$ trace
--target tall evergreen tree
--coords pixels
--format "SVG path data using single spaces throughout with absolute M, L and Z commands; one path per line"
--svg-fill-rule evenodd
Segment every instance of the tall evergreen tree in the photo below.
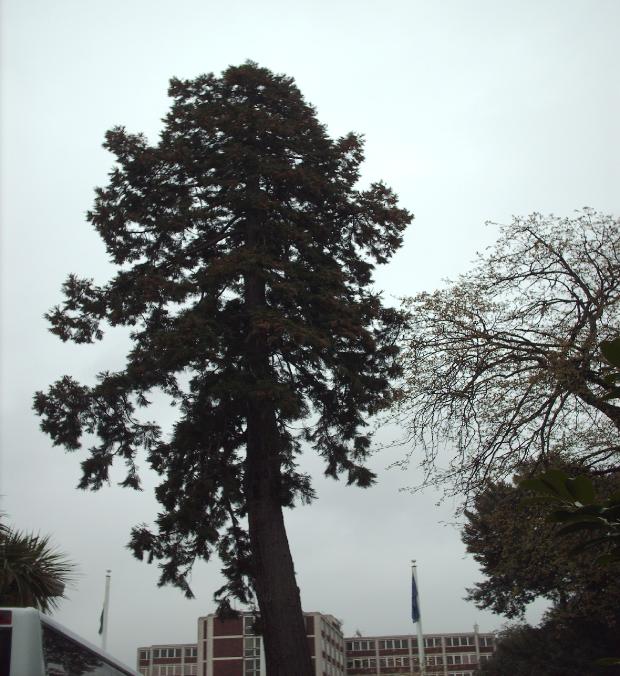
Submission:
M 157 146 L 118 127 L 107 133 L 105 145 L 117 158 L 107 188 L 97 189 L 94 209 L 87 217 L 102 237 L 119 272 L 104 286 L 70 275 L 64 286 L 65 301 L 47 314 L 54 332 L 63 340 L 86 343 L 103 338 L 102 324 L 132 326 L 132 348 L 123 371 L 101 373 L 95 386 L 87 387 L 66 376 L 35 396 L 35 408 L 54 444 L 75 451 L 85 433 L 98 437 L 82 464 L 81 488 L 100 489 L 116 457 L 129 467 L 123 485 L 139 489 L 135 457 L 143 448 L 153 469 L 163 478 L 155 493 L 162 506 L 155 529 L 134 527 L 129 544 L 137 557 L 160 561 L 160 584 L 177 584 L 190 596 L 187 576 L 195 560 L 218 553 L 228 583 L 215 595 L 224 611 L 233 597 L 245 602 L 255 593 L 264 629 L 267 666 L 272 676 L 312 673 L 297 586 L 281 508 L 313 497 L 310 479 L 296 468 L 302 444 L 311 445 L 325 459 L 327 475 L 364 487 L 373 483 L 373 474 L 364 465 L 371 443 L 364 420 L 393 399 L 391 379 L 399 373 L 396 342 L 404 316 L 385 306 L 371 287 L 374 264 L 386 262 L 401 244 L 403 230 L 412 218 L 385 184 L 375 183 L 366 190 L 357 189 L 363 139 L 353 134 L 332 141 L 291 79 L 249 63 L 227 69 L 219 78 L 211 74 L 187 81 L 172 79 L 169 92 L 174 101 Z M 152 390 L 163 390 L 178 404 L 179 415 L 170 436 L 137 416 Z

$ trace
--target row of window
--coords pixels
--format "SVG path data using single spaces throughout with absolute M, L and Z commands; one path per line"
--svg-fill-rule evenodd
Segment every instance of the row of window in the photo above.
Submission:
M 475 653 L 468 653 L 466 654 L 449 654 L 445 656 L 445 664 L 449 665 L 466 664 L 478 664 L 478 659 Z M 442 655 L 430 655 L 426 657 L 426 663 L 429 665 L 443 665 L 444 663 Z
M 380 667 L 384 668 L 388 667 L 392 667 L 409 666 L 409 657 L 391 656 L 389 657 L 383 657 L 379 658 L 379 663 Z M 418 661 L 415 659 L 414 663 Z
M 351 669 L 376 668 L 376 658 L 355 658 L 357 659 L 347 660 L 347 669 Z
M 394 667 L 409 666 L 409 657 L 403 656 L 392 656 L 388 657 L 379 657 L 379 665 L 381 668 Z M 377 662 L 376 658 L 356 658 L 347 660 L 347 669 L 357 669 L 376 668 Z M 414 664 L 417 664 L 417 659 L 414 657 Z
M 155 665 L 148 667 L 141 667 L 139 671 L 144 676 L 196 676 L 197 672 L 197 664 L 187 664 L 185 665 Z
M 427 647 L 441 647 L 442 645 L 442 638 L 440 637 L 427 637 L 429 638 L 424 638 L 424 646 Z
M 348 652 L 365 651 L 371 651 L 376 649 L 376 640 L 362 639 L 359 640 L 350 640 L 346 642 L 346 648 Z M 473 634 L 466 636 L 449 636 L 443 637 L 444 645 L 448 647 L 475 646 L 475 638 Z M 378 641 L 378 650 L 405 649 L 409 648 L 409 639 L 383 639 Z M 428 637 L 424 638 L 424 645 L 429 648 L 436 647 L 442 647 L 442 637 Z M 493 636 L 478 636 L 479 646 L 485 647 L 489 647 L 493 646 Z M 417 639 L 411 637 L 411 643 L 413 648 L 417 648 Z
M 381 640 L 378 642 L 379 650 L 400 649 L 408 649 L 409 645 L 408 639 L 390 639 L 386 640 Z M 417 641 L 415 641 L 415 645 L 417 648 Z
M 405 667 L 410 665 L 410 659 L 408 656 L 387 656 L 378 658 L 379 668 L 400 667 Z M 475 653 L 469 653 L 465 654 L 449 654 L 445 656 L 445 665 L 477 664 L 478 660 Z M 376 668 L 377 664 L 377 658 L 371 657 L 366 658 L 356 658 L 347 660 L 347 668 L 352 669 L 357 669 Z M 427 666 L 444 665 L 444 656 L 440 655 L 426 655 L 426 662 Z M 417 657 L 413 657 L 413 664 L 417 665 L 419 661 Z M 481 656 L 481 661 L 485 661 L 488 656 Z
M 445 644 L 447 647 L 470 646 L 475 646 L 475 640 L 473 636 L 449 636 L 445 638 Z
M 197 657 L 197 647 L 193 646 L 190 646 L 183 649 L 178 647 L 172 648 L 173 647 L 163 648 L 157 648 L 150 650 L 140 650 L 140 659 L 144 660 L 149 658 L 150 654 L 152 653 L 153 659 L 166 658 L 181 658 L 183 654 L 187 657 Z
M 346 641 L 346 650 L 350 652 L 357 651 L 364 651 L 375 650 L 375 640 L 356 640 L 352 641 Z

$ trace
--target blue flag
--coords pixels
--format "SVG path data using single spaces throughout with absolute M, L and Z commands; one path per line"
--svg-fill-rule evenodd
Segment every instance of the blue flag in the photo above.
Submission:
M 412 605 L 412 619 L 413 623 L 419 622 L 420 617 L 420 612 L 418 598 L 418 592 L 414 575 L 412 573 L 412 597 L 411 601 Z

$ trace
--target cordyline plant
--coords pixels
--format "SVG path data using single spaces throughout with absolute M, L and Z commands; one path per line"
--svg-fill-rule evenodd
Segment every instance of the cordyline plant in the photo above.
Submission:
M 327 475 L 364 487 L 373 483 L 373 475 L 364 465 L 371 444 L 364 419 L 392 402 L 392 378 L 399 374 L 397 339 L 404 315 L 384 306 L 372 287 L 373 265 L 386 262 L 401 244 L 403 230 L 412 218 L 385 184 L 375 183 L 366 190 L 357 189 L 363 139 L 353 134 L 332 141 L 291 79 L 249 63 L 226 70 L 220 78 L 210 74 L 187 81 L 172 79 L 169 90 L 173 103 L 156 146 L 118 127 L 107 133 L 105 147 L 117 157 L 107 188 L 97 189 L 94 209 L 87 217 L 100 234 L 118 273 L 105 285 L 70 276 L 64 286 L 65 302 L 46 315 L 60 339 L 86 343 L 103 338 L 103 324 L 131 326 L 132 348 L 123 371 L 101 373 L 95 386 L 82 386 L 68 375 L 35 396 L 35 408 L 54 444 L 76 451 L 86 433 L 99 439 L 83 462 L 81 488 L 100 489 L 116 457 L 128 464 L 124 486 L 140 488 L 135 455 L 145 450 L 151 467 L 163 478 L 155 493 L 162 507 L 155 531 L 143 526 L 133 529 L 130 545 L 137 557 L 160 560 L 161 584 L 174 583 L 191 596 L 187 576 L 195 560 L 220 555 L 227 583 L 216 595 L 224 611 L 231 597 L 246 602 L 254 592 L 261 613 L 269 674 L 312 674 L 297 586 L 281 509 L 313 498 L 310 478 L 296 469 L 302 443 L 310 445 L 325 459 Z M 163 391 L 177 403 L 179 413 L 171 435 L 163 435 L 158 425 L 138 418 L 152 391 Z
M 57 608 L 61 599 L 65 598 L 65 587 L 74 581 L 76 566 L 52 545 L 49 537 L 38 534 L 24 532 L 10 527 L 3 522 L 4 515 L 0 513 L 0 606 L 34 607 L 46 613 L 50 613 Z

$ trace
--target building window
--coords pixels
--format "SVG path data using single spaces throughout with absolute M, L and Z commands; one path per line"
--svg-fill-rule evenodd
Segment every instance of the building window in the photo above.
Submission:
M 446 637 L 445 640 L 445 645 L 448 647 L 457 647 L 457 648 L 461 645 L 460 641 L 462 637 L 456 636 L 452 636 L 454 637 Z
M 375 640 L 355 640 L 351 642 L 347 642 L 347 646 L 350 651 L 364 651 L 375 650 Z M 349 643 L 351 646 L 349 649 Z
M 244 659 L 244 676 L 260 676 L 260 659 Z
M 429 638 L 424 638 L 424 643 L 425 647 L 441 647 L 442 644 L 441 637 L 427 637 Z
M 379 658 L 379 666 L 383 668 L 390 667 L 394 667 L 409 666 L 409 658 L 405 656 L 391 656 L 387 657 L 383 657 Z
M 376 658 L 356 658 L 352 660 L 349 660 L 347 664 L 348 668 L 357 669 L 361 669 L 376 668 Z
M 244 657 L 260 657 L 260 637 L 245 637 L 244 640 Z
M 185 647 L 185 657 L 197 657 L 197 647 L 191 646 L 193 647 Z
M 243 631 L 244 635 L 255 635 L 256 633 L 255 628 L 255 624 L 256 618 L 253 616 L 244 616 L 243 621 L 244 628 Z
M 408 639 L 387 639 L 385 640 L 379 640 L 379 649 L 381 650 L 404 649 L 408 649 Z
M 448 665 L 467 664 L 477 664 L 477 657 L 475 653 L 468 653 L 466 654 L 455 654 L 457 655 L 450 654 L 446 656 L 446 662 Z

